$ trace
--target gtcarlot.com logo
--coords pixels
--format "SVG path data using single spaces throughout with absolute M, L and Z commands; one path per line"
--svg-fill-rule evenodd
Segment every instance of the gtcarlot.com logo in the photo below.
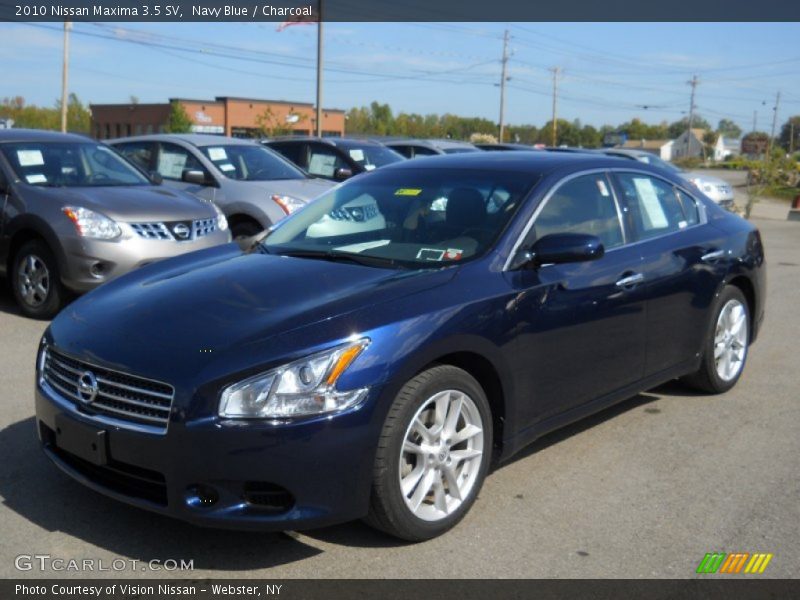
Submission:
M 701 574 L 712 574 L 716 573 L 725 574 L 760 574 L 764 572 L 767 566 L 773 557 L 772 553 L 728 553 L 717 552 L 706 554 L 696 569 L 696 573 Z

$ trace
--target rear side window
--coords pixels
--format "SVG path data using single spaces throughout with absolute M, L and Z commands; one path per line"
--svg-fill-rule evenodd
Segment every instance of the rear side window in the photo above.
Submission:
M 115 144 L 114 146 L 122 155 L 142 169 L 149 172 L 153 167 L 153 161 L 155 144 L 151 142 L 127 142 L 129 143 Z
M 306 153 L 306 143 L 274 143 L 267 146 L 273 150 L 276 151 L 293 163 L 303 168 L 307 168 Z
M 414 149 L 414 156 L 432 156 L 438 154 L 435 150 L 422 146 L 415 146 Z
M 547 201 L 535 221 L 528 244 L 547 235 L 559 233 L 578 233 L 594 235 L 600 239 L 606 250 L 620 246 L 625 242 L 616 205 L 605 174 L 592 174 L 578 177 L 568 181 L 556 189 Z
M 633 173 L 620 173 L 616 175 L 621 192 L 625 199 L 632 219 L 637 230 L 639 239 L 646 239 L 681 230 L 689 225 L 680 202 L 673 186 L 665 181 L 645 174 Z
M 689 195 L 676 188 L 675 190 L 680 202 L 688 225 L 695 225 L 699 223 L 699 212 L 696 201 Z

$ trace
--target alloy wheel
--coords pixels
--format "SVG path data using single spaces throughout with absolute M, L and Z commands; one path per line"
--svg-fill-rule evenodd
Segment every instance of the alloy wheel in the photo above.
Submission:
M 399 472 L 400 486 L 406 506 L 417 517 L 426 521 L 437 521 L 448 517 L 467 499 L 479 477 L 484 449 L 484 435 L 481 414 L 474 400 L 462 391 L 446 390 L 435 394 L 426 400 L 413 417 L 406 431 L 400 458 Z
M 45 263 L 41 258 L 34 254 L 26 254 L 20 262 L 20 267 L 18 273 L 18 285 L 21 298 L 31 307 L 36 307 L 40 306 L 47 300 L 50 289 L 50 274 Z
M 742 303 L 736 299 L 730 299 L 723 307 L 718 318 L 715 331 L 714 346 L 714 358 L 717 375 L 724 381 L 731 381 L 737 376 L 743 367 L 747 346 L 747 312 Z

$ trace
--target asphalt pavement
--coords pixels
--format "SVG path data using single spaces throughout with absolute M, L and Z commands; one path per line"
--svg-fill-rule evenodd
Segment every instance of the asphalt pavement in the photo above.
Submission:
M 743 378 L 732 392 L 712 397 L 697 395 L 674 383 L 660 387 L 546 437 L 489 476 L 472 511 L 455 530 L 438 539 L 417 545 L 402 544 L 358 522 L 304 533 L 260 534 L 201 529 L 114 502 L 74 482 L 50 465 L 37 446 L 33 415 L 34 361 L 38 340 L 47 324 L 20 317 L 5 286 L 0 297 L 0 577 L 156 577 L 349 578 L 354 577 L 443 578 L 541 577 L 594 578 L 695 577 L 695 569 L 706 552 L 767 552 L 775 555 L 762 577 L 799 577 L 800 571 L 800 373 L 797 354 L 800 337 L 800 223 L 767 218 L 755 220 L 763 232 L 769 268 L 766 322 L 758 342 L 753 345 Z M 141 572 L 141 567 L 91 573 L 15 568 L 15 556 L 38 554 L 57 558 L 101 561 L 107 567 L 116 559 L 147 561 L 154 559 L 193 560 L 194 572 Z

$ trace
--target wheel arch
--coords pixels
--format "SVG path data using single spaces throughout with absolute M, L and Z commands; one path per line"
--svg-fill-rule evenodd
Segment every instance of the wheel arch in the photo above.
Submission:
M 10 276 L 12 269 L 12 262 L 18 250 L 27 242 L 33 240 L 41 240 L 46 244 L 55 257 L 60 274 L 65 272 L 65 260 L 61 246 L 56 235 L 44 221 L 32 215 L 25 215 L 12 222 L 7 254 L 5 260 L 6 273 Z
M 735 287 L 741 291 L 747 301 L 749 316 L 750 314 L 749 325 L 749 340 L 751 344 L 755 339 L 757 331 L 755 324 L 757 311 L 755 287 L 750 279 L 746 276 L 741 274 L 737 274 L 726 280 L 725 284 Z

